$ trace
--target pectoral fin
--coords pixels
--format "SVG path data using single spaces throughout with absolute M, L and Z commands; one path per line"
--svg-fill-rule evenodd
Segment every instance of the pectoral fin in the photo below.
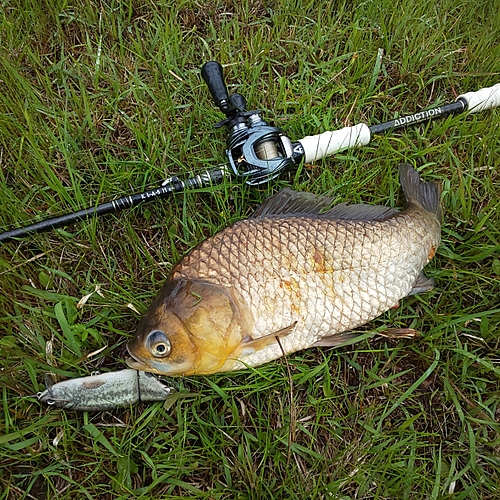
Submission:
M 241 345 L 242 349 L 242 354 L 246 355 L 260 350 L 268 346 L 277 342 L 277 338 L 281 339 L 287 336 L 292 333 L 296 325 L 296 322 L 291 325 L 262 337 L 255 339 L 249 337 L 243 341 Z

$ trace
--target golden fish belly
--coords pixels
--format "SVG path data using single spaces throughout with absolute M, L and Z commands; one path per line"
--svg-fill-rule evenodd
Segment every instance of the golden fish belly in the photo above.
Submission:
M 296 351 L 309 347 L 322 338 L 353 329 L 368 322 L 393 306 L 411 291 L 421 271 L 439 245 L 440 225 L 435 215 L 416 206 L 384 220 L 363 221 L 333 220 L 319 216 L 281 217 L 262 217 L 240 221 L 205 241 L 182 260 L 173 271 L 173 279 L 182 278 L 197 279 L 237 289 L 253 319 L 254 329 L 247 334 L 255 340 L 294 325 L 291 333 L 257 351 L 239 352 L 235 361 L 226 363 L 225 369 L 239 369 L 245 366 L 256 366 Z

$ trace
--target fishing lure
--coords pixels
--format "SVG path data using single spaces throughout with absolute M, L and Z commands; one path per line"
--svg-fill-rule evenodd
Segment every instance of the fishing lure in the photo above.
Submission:
M 51 406 L 68 410 L 85 411 L 100 411 L 113 409 L 117 407 L 131 405 L 140 401 L 145 402 L 165 401 L 173 394 L 177 392 L 173 386 L 169 386 L 164 382 L 149 373 L 132 369 L 127 369 L 119 371 L 103 373 L 96 372 L 89 376 L 66 380 L 55 384 L 50 375 L 46 374 L 45 380 L 46 390 L 37 394 L 38 400 Z

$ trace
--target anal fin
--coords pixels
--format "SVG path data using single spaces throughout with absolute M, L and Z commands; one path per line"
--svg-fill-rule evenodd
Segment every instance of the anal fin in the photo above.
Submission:
M 368 338 L 372 338 L 377 335 L 386 338 L 394 339 L 403 338 L 414 338 L 420 334 L 417 330 L 410 328 L 391 328 L 381 331 L 370 331 L 355 333 L 356 332 L 349 333 L 347 332 L 323 337 L 313 344 L 312 347 L 340 347 L 350 345 L 365 339 Z
M 343 333 L 326 336 L 320 339 L 310 347 L 339 347 L 352 344 L 361 340 L 361 337 L 365 338 L 366 332 L 361 332 L 359 333 Z M 367 336 L 373 336 L 371 334 Z

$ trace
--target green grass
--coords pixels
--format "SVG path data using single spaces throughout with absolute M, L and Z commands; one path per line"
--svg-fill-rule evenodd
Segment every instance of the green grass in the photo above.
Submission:
M 150 499 L 179 497 L 221 499 L 295 498 L 302 499 L 494 499 L 500 497 L 500 139 L 500 111 L 494 110 L 468 117 L 460 116 L 377 138 L 369 145 L 308 166 L 264 190 L 228 184 L 158 202 L 112 216 L 0 246 L 0 379 L 3 399 L 0 420 L 0 499 Z M 188 175 L 224 162 L 225 134 L 212 128 L 220 118 L 198 73 L 202 63 L 213 58 L 224 64 L 229 90 L 244 93 L 251 109 L 258 108 L 293 139 L 362 122 L 372 124 L 453 100 L 458 94 L 500 82 L 500 11 L 492 0 L 385 0 L 360 2 L 266 1 L 58 1 L 5 0 L 0 11 L 0 230 L 7 229 L 156 185 L 171 174 Z M 180 390 L 200 394 L 165 407 L 162 403 L 94 415 L 47 410 L 32 395 L 43 388 L 43 375 L 49 371 L 63 378 L 124 367 L 124 344 L 134 332 L 139 316 L 154 297 L 171 267 L 189 248 L 228 224 L 251 213 L 269 192 L 286 185 L 318 193 L 330 193 L 340 200 L 398 205 L 401 201 L 395 165 L 407 160 L 422 168 L 425 178 L 443 182 L 445 215 L 442 246 L 426 272 L 437 280 L 434 291 L 402 301 L 402 307 L 374 321 L 368 328 L 411 327 L 422 332 L 415 340 L 376 339 L 338 350 L 312 349 L 289 357 L 290 376 L 284 359 L 245 373 L 179 379 Z M 100 287 L 80 310 L 77 302 Z M 378 48 L 385 50 L 381 65 L 377 64 Z

